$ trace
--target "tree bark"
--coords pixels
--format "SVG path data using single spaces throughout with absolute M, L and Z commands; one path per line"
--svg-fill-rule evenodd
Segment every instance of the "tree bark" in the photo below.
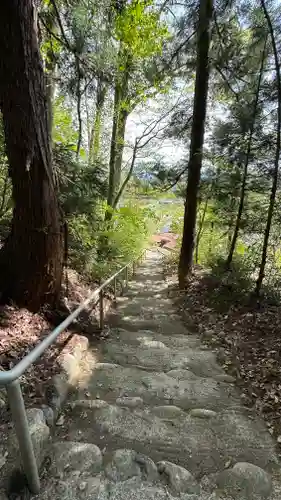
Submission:
M 114 210 L 116 208 L 123 193 L 133 173 L 135 163 L 137 152 L 138 140 L 136 139 L 133 151 L 133 154 L 130 167 L 128 172 L 116 196 L 114 201 L 113 206 Z
M 81 85 L 81 78 L 80 63 L 78 58 L 76 56 L 76 72 L 77 72 L 76 76 L 77 80 L 76 93 L 76 100 L 77 98 L 76 105 L 77 110 L 78 126 L 78 136 L 76 150 L 76 160 L 80 159 L 79 158 L 82 141 L 82 123 L 81 102 L 82 98 Z
M 114 198 L 115 199 L 117 193 L 120 187 L 121 177 L 122 164 L 124 148 L 125 135 L 126 125 L 128 114 L 126 110 L 122 110 L 120 114 L 118 128 L 118 132 L 116 148 L 115 167 L 114 185 L 115 189 L 114 188 L 115 193 Z M 114 205 L 114 199 L 113 202 Z
M 127 102 L 130 65 L 129 57 L 123 53 L 122 43 L 119 50 L 119 59 L 124 61 L 125 67 L 121 75 L 117 75 L 115 84 L 114 101 L 113 122 L 111 142 L 109 168 L 109 182 L 107 202 L 108 206 L 113 207 L 114 200 L 116 193 L 119 189 L 121 176 L 121 169 L 124 146 L 125 128 L 128 115 Z M 110 212 L 106 211 L 106 219 L 110 218 Z
M 57 21 L 55 15 L 54 10 L 52 5 L 49 6 L 48 21 L 48 27 L 50 31 L 47 32 L 47 36 L 49 44 L 49 48 L 47 52 L 46 59 L 46 70 L 45 74 L 46 80 L 46 91 L 48 114 L 49 132 L 52 140 L 53 114 L 53 107 L 55 91 L 55 79 L 56 73 L 57 59 L 52 46 L 52 42 L 53 38 L 50 32 L 56 34 L 58 30 L 57 27 Z
M 274 210 L 278 181 L 279 161 L 281 149 L 281 82 L 280 65 L 277 46 L 276 43 L 275 36 L 271 20 L 266 7 L 264 0 L 261 0 L 261 4 L 268 27 L 272 45 L 275 64 L 277 85 L 278 97 L 277 120 L 276 148 L 274 166 L 272 184 L 266 226 L 264 234 L 263 248 L 258 278 L 256 282 L 256 287 L 255 291 L 257 296 L 259 296 L 262 284 L 264 278 L 267 255 L 268 243 Z
M 90 141 L 89 152 L 89 161 L 92 163 L 99 155 L 100 149 L 100 145 L 102 122 L 102 118 L 105 101 L 107 91 L 107 87 L 99 78 L 97 85 L 96 109 L 95 114 L 94 123 L 92 128 Z
M 4 300 L 11 300 L 34 311 L 38 310 L 45 302 L 54 303 L 58 298 L 61 287 L 63 260 L 62 256 L 63 242 L 60 215 L 52 166 L 45 83 L 42 63 L 38 45 L 37 32 L 36 11 L 32 0 L 5 0 L 0 3 L 0 106 L 2 110 L 10 177 L 12 181 L 12 194 L 14 206 L 11 232 L 6 241 L 0 255 L 0 291 Z
M 193 259 L 194 243 L 196 223 L 197 200 L 202 162 L 202 150 L 204 142 L 204 134 L 208 91 L 209 75 L 209 58 L 210 34 L 210 29 L 213 7 L 212 0 L 200 0 L 199 23 L 198 27 L 197 48 L 197 59 L 196 76 L 191 135 L 190 154 L 188 169 L 188 177 L 186 193 L 183 234 L 178 272 L 179 284 L 180 288 L 185 288 L 189 274 L 191 270 Z
M 233 257 L 239 233 L 243 211 L 246 191 L 246 187 L 248 171 L 248 167 L 250 156 L 255 122 L 258 105 L 259 96 L 264 64 L 266 48 L 267 40 L 267 36 L 266 39 L 263 50 L 258 82 L 254 104 L 253 111 L 252 120 L 247 146 L 246 158 L 245 160 L 242 179 L 240 197 L 239 204 L 235 226 L 231 242 L 228 256 L 226 262 L 226 268 L 229 268 L 232 262 Z
M 207 196 L 204 206 L 202 216 L 200 219 L 199 223 L 199 227 L 197 233 L 195 251 L 195 260 L 196 264 L 198 264 L 199 254 L 199 246 L 202 233 L 204 225 L 205 218 L 207 210 L 209 200 L 209 196 Z

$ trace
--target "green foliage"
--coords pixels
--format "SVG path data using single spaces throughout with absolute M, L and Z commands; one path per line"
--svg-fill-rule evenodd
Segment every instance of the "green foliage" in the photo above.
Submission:
M 124 206 L 115 211 L 113 215 L 111 228 L 103 233 L 109 238 L 109 257 L 117 262 L 121 262 L 133 260 L 148 243 L 149 238 L 156 229 L 159 218 L 150 207 L 142 207 L 138 204 L 129 203 L 127 206 Z
M 73 120 L 70 106 L 67 106 L 64 96 L 60 96 L 55 99 L 53 106 L 53 132 L 52 130 L 53 142 L 61 144 L 66 144 L 74 150 L 76 149 L 76 146 L 78 135 L 77 131 L 73 128 Z
M 12 188 L 8 172 L 8 164 L 6 155 L 5 150 L 5 142 L 4 137 L 3 120 L 0 114 L 0 242 L 7 237 L 10 227 L 11 218 L 12 214 L 12 199 L 11 201 Z
M 129 74 L 128 90 L 121 103 L 121 109 L 125 109 L 129 112 L 137 105 L 145 102 L 150 98 L 155 97 L 161 93 L 167 92 L 170 86 L 170 79 L 163 73 L 160 75 L 156 67 L 156 62 L 162 54 L 163 47 L 170 37 L 167 24 L 160 17 L 160 13 L 152 1 L 140 0 L 135 0 L 132 2 L 125 2 L 122 8 L 116 17 L 115 22 L 114 36 L 119 42 L 119 50 L 116 69 L 117 81 L 122 87 L 122 79 L 124 79 L 124 74 Z
M 122 207 L 115 211 L 109 229 L 105 222 L 92 220 L 84 215 L 80 215 L 75 217 L 70 218 L 69 224 L 71 243 L 71 264 L 79 271 L 92 280 L 98 280 L 110 275 L 125 264 L 135 259 L 148 244 L 150 237 L 156 230 L 160 223 L 161 216 L 149 207 L 141 207 L 139 204 L 135 203 Z M 98 253 L 99 247 L 99 242 L 102 237 L 107 239 L 107 259 L 101 260 Z M 100 207 L 102 213 L 105 211 L 105 206 Z
M 115 23 L 115 37 L 122 43 L 127 54 L 131 54 L 134 59 L 141 59 L 157 55 L 162 53 L 163 45 L 163 41 L 169 37 L 169 32 L 166 24 L 160 21 L 159 11 L 155 9 L 152 1 L 142 0 L 135 0 L 126 4 L 117 17 Z M 120 61 L 119 71 L 125 70 Z

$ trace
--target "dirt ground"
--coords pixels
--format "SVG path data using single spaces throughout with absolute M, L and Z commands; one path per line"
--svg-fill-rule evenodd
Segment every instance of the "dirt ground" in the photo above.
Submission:
M 7 370 L 12 368 L 46 336 L 67 316 L 67 310 L 71 311 L 91 294 L 98 284 L 89 287 L 75 271 L 69 270 L 68 275 L 68 292 L 65 300 L 66 306 L 65 310 L 50 311 L 46 310 L 35 314 L 25 309 L 10 305 L 1 306 L 0 311 L 0 370 Z M 90 307 L 82 314 L 77 322 L 72 325 L 70 329 L 59 335 L 58 339 L 44 354 L 37 363 L 31 366 L 25 373 L 21 380 L 27 406 L 33 405 L 39 402 L 43 402 L 45 397 L 45 391 L 51 377 L 58 371 L 59 367 L 56 360 L 68 341 L 74 333 L 82 333 L 90 336 L 93 341 L 98 340 L 100 334 L 97 319 L 97 310 Z

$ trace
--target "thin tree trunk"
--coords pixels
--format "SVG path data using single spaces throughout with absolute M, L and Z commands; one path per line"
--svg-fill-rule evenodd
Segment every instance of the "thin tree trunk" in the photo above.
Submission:
M 226 262 L 226 268 L 229 268 L 232 262 L 233 257 L 239 233 L 243 211 L 246 191 L 246 187 L 248 171 L 248 167 L 250 156 L 255 122 L 258 105 L 260 89 L 263 72 L 267 41 L 267 37 L 266 36 L 262 57 L 257 88 L 256 93 L 250 130 L 247 147 L 246 157 L 244 165 L 239 204 L 235 226 L 235 227 L 231 242 L 228 256 Z
M 120 187 L 121 177 L 122 164 L 124 148 L 125 135 L 126 125 L 128 115 L 127 111 L 122 110 L 120 114 L 118 126 L 118 134 L 116 147 L 115 170 L 114 184 L 115 186 L 115 196 L 118 191 Z
M 49 130 L 50 138 L 52 138 L 53 116 L 53 106 L 55 91 L 55 86 L 54 82 L 55 78 L 56 63 L 54 59 L 53 58 L 52 60 L 50 55 L 49 58 L 47 65 L 46 63 L 46 95 L 47 99 L 48 117 Z
M 209 61 L 210 29 L 213 7 L 212 0 L 200 0 L 200 6 L 197 45 L 197 61 L 195 90 L 193 110 L 193 118 L 191 136 L 190 155 L 188 169 L 188 177 L 185 206 L 183 235 L 181 249 L 178 272 L 179 284 L 180 288 L 185 288 L 192 265 L 196 222 L 197 202 L 197 197 L 200 181 L 200 176 L 202 161 L 202 150 L 204 142 L 204 135 L 207 101 L 209 77 Z
M 121 197 L 132 175 L 134 168 L 136 158 L 138 141 L 136 139 L 133 151 L 133 154 L 131 163 L 130 168 L 115 198 L 113 206 L 114 210 L 116 208 Z
M 112 129 L 109 166 L 109 183 L 108 188 L 107 205 L 112 206 L 114 198 L 114 182 L 115 170 L 116 148 L 116 143 L 118 128 L 119 111 L 120 99 L 120 89 L 116 85 L 114 96 L 113 122 Z
M 90 141 L 89 152 L 89 159 L 91 163 L 99 156 L 100 146 L 101 133 L 102 123 L 102 118 L 106 95 L 107 91 L 107 87 L 99 80 L 97 86 L 97 90 L 96 109 L 93 127 L 92 128 Z
M 112 208 L 116 192 L 119 188 L 120 184 L 121 167 L 123 154 L 125 130 L 128 113 L 127 109 L 125 109 L 128 95 L 128 86 L 129 80 L 130 62 L 129 58 L 124 55 L 122 46 L 121 44 L 119 51 L 119 60 L 126 60 L 124 72 L 122 70 L 122 76 L 118 75 L 115 84 L 114 101 L 113 122 L 110 153 L 109 170 L 109 183 L 107 201 L 108 206 Z M 111 218 L 110 211 L 106 211 L 106 218 L 107 220 Z
M 52 139 L 53 115 L 53 106 L 55 91 L 55 78 L 57 62 L 52 45 L 53 36 L 48 33 L 47 37 L 48 39 L 49 48 L 47 52 L 46 63 L 46 90 L 47 102 L 48 116 L 49 130 L 50 136 Z M 58 30 L 56 17 L 54 11 L 52 4 L 49 7 L 49 20 L 48 27 L 51 33 L 55 33 L 56 34 Z
M 81 105 L 81 92 L 77 90 L 77 96 L 76 94 L 77 100 L 77 107 L 78 127 L 78 136 L 76 150 L 76 159 L 78 160 L 80 153 L 81 146 L 82 140 L 82 124 Z
M 195 255 L 195 259 L 196 265 L 198 262 L 199 252 L 199 248 L 200 240 L 203 229 L 204 223 L 208 205 L 209 197 L 209 195 L 206 199 L 204 207 L 202 216 L 200 220 L 199 226 L 196 239 Z
M 106 211 L 105 216 L 105 220 L 110 221 L 112 217 L 112 209 L 116 207 L 116 203 L 115 199 L 120 188 L 122 160 L 123 156 L 124 144 L 125 130 L 127 118 L 127 112 L 122 112 L 122 117 L 118 119 L 115 130 L 115 125 L 113 122 L 113 131 L 115 131 L 115 140 L 112 138 L 110 162 L 109 185 L 107 203 L 110 208 Z
M 76 159 L 78 160 L 80 153 L 81 146 L 82 142 L 82 119 L 81 108 L 82 94 L 81 90 L 80 71 L 80 63 L 78 58 L 76 58 L 77 83 L 76 91 L 77 107 L 78 129 L 78 136 L 76 150 Z
M 36 12 L 33 0 L 10 0 L 0 2 L 0 104 L 3 118 L 10 177 L 12 181 L 12 194 L 14 206 L 11 232 L 6 241 L 0 255 L 0 291 L 4 300 L 10 299 L 35 311 L 45 302 L 52 303 L 57 300 L 61 287 L 63 260 L 62 255 L 63 243 L 61 222 L 52 166 L 44 73 L 37 40 Z
M 263 246 L 262 254 L 258 278 L 256 282 L 256 287 L 255 291 L 257 296 L 259 296 L 262 284 L 264 278 L 267 255 L 268 243 L 274 210 L 278 181 L 279 160 L 281 148 L 281 82 L 280 65 L 277 47 L 276 44 L 274 32 L 271 20 L 266 7 L 264 0 L 261 0 L 261 5 L 267 22 L 272 45 L 275 63 L 278 94 L 277 123 L 276 150 L 275 155 L 274 167 L 272 185 L 268 210 L 266 228 L 265 227 Z

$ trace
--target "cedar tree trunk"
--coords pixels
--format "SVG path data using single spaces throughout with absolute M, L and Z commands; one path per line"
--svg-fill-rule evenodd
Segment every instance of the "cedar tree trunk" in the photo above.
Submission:
M 200 181 L 200 176 L 202 161 L 202 150 L 204 142 L 204 133 L 208 91 L 209 75 L 209 57 L 210 35 L 210 27 L 213 7 L 212 0 L 200 0 L 199 22 L 198 27 L 197 50 L 197 59 L 196 76 L 191 135 L 190 154 L 188 169 L 188 176 L 185 206 L 183 235 L 181 249 L 178 272 L 179 284 L 180 288 L 185 288 L 190 271 L 192 266 L 195 234 L 196 227 L 197 198 Z
M 46 95 L 43 68 L 38 45 L 36 10 L 32 0 L 1 0 L 0 5 L 0 105 L 3 116 L 7 154 L 9 163 L 9 172 L 12 182 L 12 194 L 14 206 L 11 232 L 0 253 L 0 291 L 4 300 L 12 300 L 36 312 L 45 302 L 52 303 L 57 300 L 61 288 L 62 270 L 62 230 L 59 208 L 52 167 Z

